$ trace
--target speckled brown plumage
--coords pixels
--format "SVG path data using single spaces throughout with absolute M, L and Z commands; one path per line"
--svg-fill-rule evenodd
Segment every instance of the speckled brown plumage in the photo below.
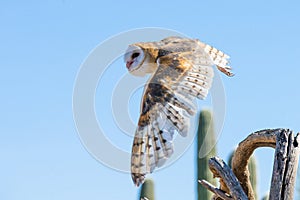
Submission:
M 132 151 L 131 166 L 132 178 L 137 187 L 143 182 L 146 174 L 150 173 L 157 167 L 162 166 L 165 162 L 173 153 L 173 146 L 172 141 L 174 133 L 177 132 L 183 136 L 187 136 L 189 125 L 189 117 L 196 113 L 196 108 L 193 102 L 194 98 L 204 99 L 207 95 L 212 83 L 213 77 L 213 70 L 212 66 L 216 65 L 219 70 L 229 76 L 234 75 L 230 72 L 231 68 L 227 65 L 229 56 L 218 50 L 197 40 L 178 37 L 170 37 L 157 42 L 138 43 L 131 45 L 141 48 L 147 56 L 147 63 L 142 63 L 155 68 L 148 71 L 154 71 L 145 88 L 141 108 L 141 112 L 133 143 Z

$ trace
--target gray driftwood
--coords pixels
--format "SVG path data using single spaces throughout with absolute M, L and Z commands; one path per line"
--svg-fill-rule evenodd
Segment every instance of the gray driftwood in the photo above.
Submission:
M 267 129 L 250 134 L 247 138 L 240 143 L 236 150 L 232 160 L 232 171 L 224 162 L 224 161 L 218 158 L 211 158 L 209 162 L 210 169 L 215 177 L 220 177 L 220 190 L 212 190 L 213 186 L 210 185 L 211 191 L 215 193 L 214 199 L 245 199 L 254 200 L 254 193 L 249 178 L 250 174 L 247 166 L 251 155 L 256 148 L 263 147 L 270 147 L 275 148 L 275 154 L 272 178 L 270 192 L 269 200 L 289 200 L 293 199 L 293 194 L 299 154 L 299 133 L 294 137 L 293 132 L 288 129 Z M 209 183 L 202 181 L 198 181 L 207 188 Z M 220 194 L 221 190 L 224 194 Z
M 225 200 L 233 200 L 233 198 L 222 190 L 218 188 L 217 188 L 205 180 L 199 180 L 199 183 L 207 189 L 209 190 L 215 194 L 219 197 L 220 197 Z
M 209 159 L 209 167 L 215 177 L 217 177 L 221 179 L 223 185 L 226 185 L 227 188 L 220 188 L 227 190 L 228 187 L 229 189 L 230 195 L 231 195 L 233 199 L 246 200 L 248 199 L 239 182 L 235 175 L 233 173 L 229 166 L 221 159 L 217 157 L 216 157 Z

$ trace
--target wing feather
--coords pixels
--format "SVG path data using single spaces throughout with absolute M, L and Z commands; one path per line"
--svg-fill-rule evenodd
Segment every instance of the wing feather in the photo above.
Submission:
M 230 58 L 228 55 L 221 51 L 207 44 L 201 43 L 199 40 L 199 44 L 204 48 L 204 51 L 210 55 L 210 57 L 219 70 L 228 76 L 234 76 L 234 75 L 231 71 L 231 67 L 228 65 L 229 63 L 228 59 Z
M 171 98 L 170 97 L 169 103 L 183 110 L 188 113 L 188 115 L 194 116 L 195 112 L 197 109 L 192 99 L 188 97 L 177 92 L 175 92 L 175 97 Z

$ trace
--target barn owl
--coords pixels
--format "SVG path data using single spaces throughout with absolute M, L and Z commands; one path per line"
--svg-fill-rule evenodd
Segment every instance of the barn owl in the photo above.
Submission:
M 156 167 L 161 167 L 165 162 L 173 153 L 173 146 L 172 141 L 174 133 L 178 133 L 182 136 L 186 136 L 188 132 L 190 117 L 194 115 L 197 111 L 193 102 L 195 98 L 204 99 L 207 95 L 212 84 L 214 72 L 212 66 L 214 65 L 222 72 L 229 76 L 233 76 L 228 61 L 229 56 L 218 50 L 196 39 L 192 39 L 177 37 L 169 37 L 157 42 L 146 42 L 136 43 L 129 46 L 124 56 L 124 60 L 127 68 L 130 73 L 136 76 L 143 76 L 152 74 L 145 87 L 141 104 L 140 116 L 138 122 L 138 126 L 136 130 L 132 147 L 131 162 L 131 175 L 134 183 L 137 187 L 144 182 L 146 174 L 152 173 Z

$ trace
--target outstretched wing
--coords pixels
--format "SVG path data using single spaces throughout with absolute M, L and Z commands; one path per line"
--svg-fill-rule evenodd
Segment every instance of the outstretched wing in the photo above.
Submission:
M 213 65 L 221 65 L 221 67 L 227 67 L 226 55 L 220 59 L 221 52 L 215 52 L 215 50 L 211 50 L 203 43 L 196 41 L 196 45 L 189 51 L 168 53 L 157 60 L 158 68 L 148 83 L 145 89 L 142 103 L 141 112 L 133 143 L 132 151 L 131 166 L 132 179 L 138 187 L 143 182 L 146 174 L 150 173 L 157 167 L 162 166 L 165 162 L 173 153 L 173 146 L 172 141 L 174 133 L 177 132 L 183 136 L 187 135 L 189 127 L 190 117 L 196 113 L 196 107 L 193 102 L 195 98 L 204 99 L 207 95 L 212 83 L 213 77 Z M 211 56 L 218 54 L 215 58 Z

